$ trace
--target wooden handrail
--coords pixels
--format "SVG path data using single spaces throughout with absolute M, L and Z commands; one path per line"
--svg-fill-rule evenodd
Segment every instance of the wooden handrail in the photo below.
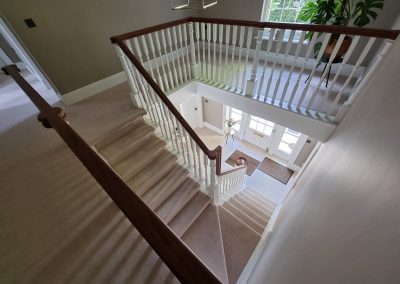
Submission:
M 191 22 L 195 22 L 210 23 L 231 25 L 248 26 L 259 28 L 269 28 L 284 29 L 317 32 L 321 32 L 341 34 L 373 37 L 390 39 L 395 40 L 400 32 L 400 30 L 390 30 L 366 28 L 352 27 L 329 25 L 306 24 L 298 23 L 263 22 L 254 21 L 238 20 L 215 18 L 188 17 L 146 28 L 123 34 L 111 37 L 111 41 L 116 44 L 117 40 L 122 41 L 171 27 L 181 24 Z
M 2 68 L 5 73 L 11 76 L 40 111 L 41 118 L 45 120 L 60 136 L 72 151 L 115 203 L 169 268 L 182 283 L 222 283 L 208 268 L 182 241 L 130 188 L 108 165 L 60 116 L 59 109 L 51 107 L 20 74 L 18 68 L 14 65 L 10 65 Z

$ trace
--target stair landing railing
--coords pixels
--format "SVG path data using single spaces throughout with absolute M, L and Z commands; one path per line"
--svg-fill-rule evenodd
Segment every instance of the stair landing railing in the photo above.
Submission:
M 221 145 L 212 150 L 207 147 L 167 97 L 166 93 L 171 92 L 191 81 L 197 80 L 282 108 L 319 119 L 328 119 L 337 123 L 343 117 L 355 96 L 344 102 L 345 93 L 357 80 L 359 87 L 363 77 L 356 74 L 378 37 L 389 42 L 396 38 L 399 32 L 395 31 L 316 25 L 261 22 L 190 17 L 116 36 L 111 37 L 128 79 L 134 104 L 148 112 L 151 123 L 160 127 L 161 134 L 171 141 L 172 146 L 200 182 L 215 204 L 221 204 L 237 193 L 242 187 L 246 171 L 244 166 L 234 168 L 228 171 L 222 171 L 222 150 Z M 353 36 L 347 51 L 339 63 L 329 87 L 324 87 L 323 83 L 337 58 L 346 36 Z M 324 56 L 326 67 L 318 79 L 316 85 L 310 85 Z M 319 48 L 315 60 L 313 54 L 319 44 Z M 325 54 L 329 46 L 331 50 L 330 57 Z M 352 63 L 350 71 L 346 63 Z M 342 75 L 348 72 L 344 81 Z M 311 79 L 304 82 L 307 77 Z

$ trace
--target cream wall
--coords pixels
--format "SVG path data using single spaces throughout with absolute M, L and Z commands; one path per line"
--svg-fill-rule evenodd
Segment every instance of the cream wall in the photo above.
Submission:
M 222 129 L 223 125 L 223 104 L 214 101 L 206 98 L 202 98 L 203 112 L 203 121 L 214 126 L 219 129 Z
M 361 99 L 355 103 L 327 143 L 323 145 L 290 195 L 283 209 L 277 226 L 254 271 L 249 283 L 297 284 L 301 283 L 314 284 L 361 283 L 365 284 L 388 283 L 400 283 L 400 255 L 399 251 L 400 229 L 400 128 L 400 98 L 398 91 L 400 84 L 398 73 L 400 66 L 400 39 L 398 39 L 388 55 L 378 68 L 366 89 L 361 94 Z
M 118 1 L 92 0 L 79 1 L 75 0 L 62 1 L 58 0 L 43 0 L 29 1 L 1 0 L 0 5 L 0 10 L 5 18 L 18 35 L 59 91 L 64 94 L 122 71 L 122 67 L 112 45 L 109 40 L 110 36 L 157 24 L 187 16 L 192 15 L 192 11 L 172 11 L 169 1 L 161 0 L 122 0 Z M 28 29 L 23 20 L 30 17 L 35 21 L 37 28 Z

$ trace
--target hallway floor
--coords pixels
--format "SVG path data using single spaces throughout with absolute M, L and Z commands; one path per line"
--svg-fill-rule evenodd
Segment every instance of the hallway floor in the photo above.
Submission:
M 227 144 L 225 142 L 225 136 L 215 132 L 206 127 L 194 129 L 196 132 L 207 146 L 210 149 L 214 149 L 217 145 L 222 145 L 222 161 L 225 161 L 235 150 L 239 150 L 255 158 L 261 162 L 265 156 L 287 167 L 286 162 L 271 155 L 262 149 L 255 146 L 245 141 L 242 141 L 236 138 L 234 142 L 230 137 Z M 296 171 L 292 176 L 286 185 L 280 182 L 259 170 L 257 168 L 251 176 L 245 176 L 245 185 L 250 188 L 258 192 L 276 204 L 280 204 L 285 198 L 292 186 Z M 228 169 L 232 167 L 224 162 L 222 165 L 222 169 Z

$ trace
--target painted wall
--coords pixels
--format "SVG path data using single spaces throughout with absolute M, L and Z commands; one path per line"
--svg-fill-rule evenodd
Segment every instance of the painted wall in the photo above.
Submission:
M 202 99 L 203 111 L 203 116 L 204 122 L 208 123 L 218 128 L 219 129 L 221 129 L 223 122 L 223 104 L 214 101 L 210 99 L 204 98 Z
M 259 21 L 261 17 L 261 13 L 263 5 L 263 0 L 248 0 L 244 1 L 238 0 L 218 0 L 218 4 L 207 9 L 200 11 L 200 15 L 203 17 L 224 18 L 232 19 L 249 20 Z
M 3 15 L 44 70 L 59 91 L 64 94 L 122 71 L 122 66 L 109 39 L 110 36 L 161 23 L 191 15 L 192 11 L 172 11 L 169 1 L 159 0 L 135 1 L 131 0 L 111 1 L 104 1 L 88 0 L 84 1 L 72 0 L 67 1 L 55 0 L 25 1 L 3 0 L 0 4 L 0 9 Z M 30 17 L 35 21 L 37 28 L 28 29 L 23 20 Z
M 319 141 L 311 137 L 310 136 L 307 140 L 311 142 L 306 142 L 301 150 L 294 163 L 294 164 L 299 166 L 301 167 L 308 157 L 318 142 Z
M 400 39 L 398 39 L 376 71 L 375 75 L 363 91 L 360 98 L 352 107 L 329 141 L 323 145 L 290 195 L 284 207 L 276 228 L 254 271 L 249 283 L 306 283 L 310 284 L 365 283 L 400 283 L 399 263 L 400 215 L 400 150 L 400 115 L 399 110 L 400 104 L 398 71 L 400 67 Z

